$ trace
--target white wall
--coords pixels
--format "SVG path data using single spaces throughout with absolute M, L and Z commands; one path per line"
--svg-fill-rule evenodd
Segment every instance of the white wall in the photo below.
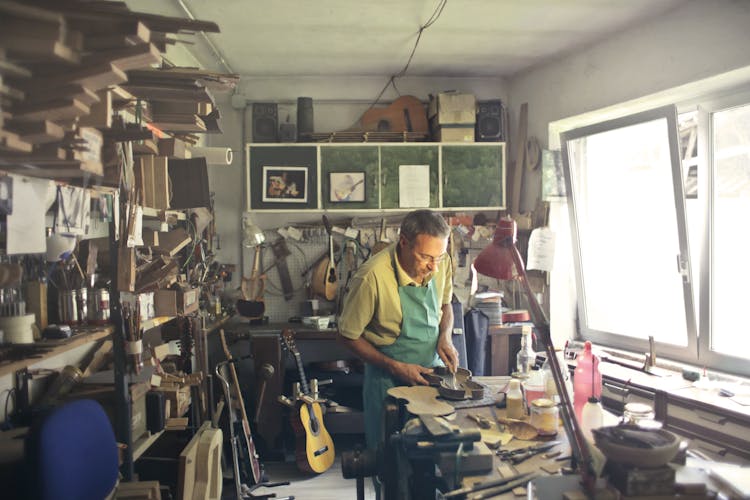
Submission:
M 554 145 L 556 138 L 548 138 L 548 125 L 557 121 L 581 124 L 581 120 L 569 118 L 588 113 L 583 119 L 589 121 L 612 115 L 612 110 L 606 110 L 597 117 L 595 111 L 622 103 L 629 103 L 629 112 L 670 102 L 676 103 L 698 93 L 722 90 L 744 81 L 745 89 L 750 81 L 750 0 L 696 0 L 629 31 L 614 34 L 606 41 L 513 78 L 509 83 L 511 113 L 517 113 L 520 103 L 529 102 L 529 135 L 535 135 L 545 147 L 549 141 Z M 556 259 L 551 281 L 551 319 L 556 342 L 573 335 L 575 303 L 572 262 Z M 534 206 L 540 191 L 539 181 L 535 179 L 525 187 L 523 207 L 529 209 Z M 564 204 L 553 204 L 552 222 L 568 223 Z M 569 238 L 557 242 L 559 253 L 567 253 L 570 248 Z M 559 228 L 558 234 L 567 234 L 567 228 Z

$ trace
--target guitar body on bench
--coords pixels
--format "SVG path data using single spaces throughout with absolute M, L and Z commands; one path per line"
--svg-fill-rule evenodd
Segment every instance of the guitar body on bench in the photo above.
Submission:
M 329 469 L 335 460 L 335 450 L 333 441 L 324 424 L 321 406 L 310 393 L 300 354 L 295 344 L 293 331 L 287 329 L 282 332 L 282 340 L 290 352 L 294 355 L 300 378 L 300 383 L 302 394 L 297 403 L 296 411 L 292 411 L 291 422 L 296 438 L 295 456 L 297 465 L 300 470 L 311 473 L 321 473 Z

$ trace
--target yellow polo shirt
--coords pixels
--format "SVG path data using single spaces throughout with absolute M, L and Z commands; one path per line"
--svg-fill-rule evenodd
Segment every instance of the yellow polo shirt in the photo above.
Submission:
M 339 332 L 343 337 L 354 340 L 362 335 L 374 345 L 388 345 L 394 343 L 401 331 L 402 315 L 398 286 L 412 284 L 417 286 L 413 279 L 404 271 L 395 255 L 396 243 L 394 243 L 366 261 L 358 270 L 350 282 L 350 288 L 344 300 L 343 309 L 338 321 Z M 450 260 L 445 258 L 427 281 L 434 280 L 440 304 L 450 304 L 452 295 L 452 270 Z M 397 283 L 393 267 L 395 261 L 399 278 Z

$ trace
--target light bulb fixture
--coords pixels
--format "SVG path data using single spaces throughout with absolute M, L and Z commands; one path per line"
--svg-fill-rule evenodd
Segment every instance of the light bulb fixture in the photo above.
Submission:
M 571 401 L 566 389 L 561 367 L 552 342 L 549 322 L 529 284 L 522 258 L 516 244 L 517 225 L 513 218 L 505 217 L 498 220 L 493 240 L 477 257 L 474 262 L 474 267 L 478 273 L 491 277 L 504 280 L 515 279 L 520 282 L 528 302 L 532 321 L 538 336 L 545 348 L 547 359 L 560 400 L 560 410 L 563 423 L 571 449 L 581 475 L 584 489 L 593 494 L 596 475 L 594 468 L 590 449 L 575 415 Z
M 261 245 L 265 240 L 265 236 L 262 230 L 254 222 L 250 213 L 249 212 L 245 212 L 242 219 L 243 235 L 242 243 L 245 248 L 252 248 Z

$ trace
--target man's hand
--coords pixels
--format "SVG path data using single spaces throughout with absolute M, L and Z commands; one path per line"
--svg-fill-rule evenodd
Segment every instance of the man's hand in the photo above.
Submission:
M 445 364 L 450 373 L 455 373 L 458 366 L 458 353 L 451 341 L 447 336 L 441 336 L 438 342 L 437 351 L 438 355 Z
M 416 364 L 394 361 L 390 367 L 390 374 L 409 385 L 428 385 L 428 381 L 423 376 L 423 374 L 433 373 L 433 369 L 424 367 Z

